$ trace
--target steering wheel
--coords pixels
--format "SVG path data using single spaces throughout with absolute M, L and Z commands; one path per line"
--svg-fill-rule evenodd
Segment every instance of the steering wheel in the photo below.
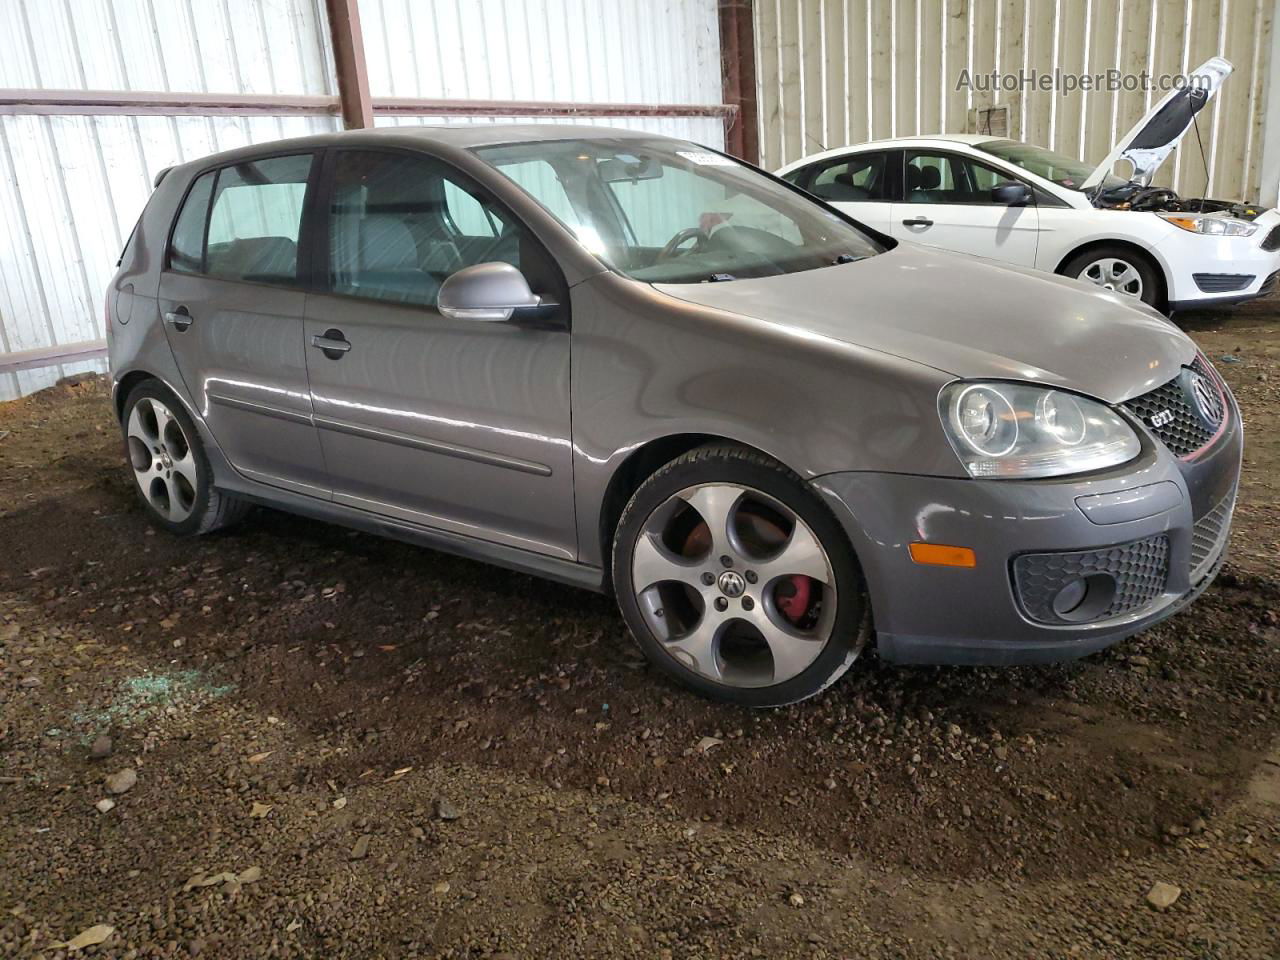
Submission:
M 678 231 L 664 246 L 656 258 L 656 262 L 662 262 L 676 257 L 680 248 L 691 239 L 697 239 L 695 245 L 684 253 L 691 252 L 709 239 L 709 234 L 700 227 L 690 227 Z

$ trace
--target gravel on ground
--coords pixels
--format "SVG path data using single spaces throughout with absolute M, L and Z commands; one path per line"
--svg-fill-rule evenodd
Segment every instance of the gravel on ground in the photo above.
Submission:
M 1148 632 L 1076 664 L 1016 669 L 889 667 L 869 651 L 844 680 L 813 702 L 760 713 L 708 702 L 668 684 L 645 666 L 609 600 L 521 575 L 260 508 L 236 529 L 188 542 L 151 529 L 134 498 L 103 378 L 84 377 L 0 407 L 0 952 L 3 957 L 450 957 L 1269 958 L 1280 957 L 1280 573 L 1280 301 L 1179 318 L 1234 387 L 1249 438 L 1230 562 L 1200 602 Z

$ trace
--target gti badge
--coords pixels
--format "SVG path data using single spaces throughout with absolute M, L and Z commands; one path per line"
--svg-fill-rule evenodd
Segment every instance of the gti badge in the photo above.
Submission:
M 1149 419 L 1150 425 L 1154 428 L 1159 428 L 1173 421 L 1174 419 L 1174 414 L 1172 410 L 1166 408 L 1151 415 Z

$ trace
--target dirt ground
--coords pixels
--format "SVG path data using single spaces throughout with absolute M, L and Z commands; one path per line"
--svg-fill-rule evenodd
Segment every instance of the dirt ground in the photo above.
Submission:
M 1280 300 L 1224 314 L 1179 317 L 1231 383 L 1244 410 L 1249 440 L 1230 563 L 1199 603 L 1148 633 L 1073 665 L 998 670 L 888 667 L 870 651 L 845 680 L 816 701 L 765 713 L 712 704 L 669 685 L 643 665 L 608 600 L 497 569 L 261 509 L 234 531 L 190 542 L 152 531 L 135 502 L 101 378 L 58 386 L 0 410 L 0 956 L 60 957 L 74 936 L 103 924 L 111 933 L 77 955 L 121 957 L 1047 957 L 1271 958 L 1280 957 L 1280 579 L 1275 558 L 1280 549 Z M 1166 910 L 1147 902 L 1157 881 L 1181 890 Z M 126 767 L 137 775 L 127 792 L 108 793 Z

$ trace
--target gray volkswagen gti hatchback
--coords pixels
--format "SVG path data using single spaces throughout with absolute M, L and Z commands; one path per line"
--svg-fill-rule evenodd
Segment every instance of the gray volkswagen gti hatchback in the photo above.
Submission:
M 138 493 L 153 522 L 176 535 L 202 534 L 231 523 L 256 502 L 615 594 L 628 626 L 653 664 L 700 693 L 753 706 L 785 704 L 819 693 L 847 670 L 873 634 L 881 656 L 894 662 L 1008 664 L 1062 660 L 1093 652 L 1174 613 L 1206 587 L 1223 561 L 1243 448 L 1239 411 L 1224 382 L 1188 337 L 1158 315 L 1101 288 L 891 240 L 755 168 L 692 143 L 613 128 L 481 125 L 348 132 L 244 148 L 173 168 L 160 177 L 106 297 L 113 395 Z

